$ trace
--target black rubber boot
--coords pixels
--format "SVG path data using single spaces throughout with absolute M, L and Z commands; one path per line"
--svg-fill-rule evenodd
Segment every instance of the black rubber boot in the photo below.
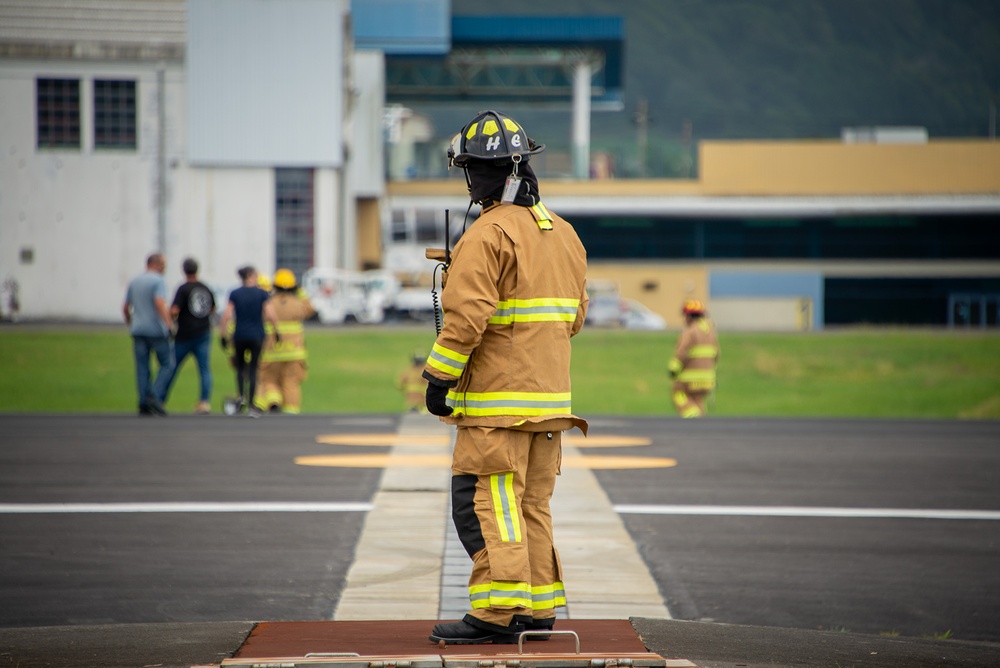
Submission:
M 553 630 L 556 617 L 541 619 L 533 619 L 525 623 L 525 631 L 549 631 Z M 542 641 L 551 639 L 549 635 L 528 635 L 524 638 L 529 641 L 535 640 Z
M 488 623 L 478 619 L 470 615 L 466 615 L 463 620 L 435 625 L 429 638 L 430 642 L 437 643 L 443 641 L 447 644 L 461 645 L 482 644 L 514 644 L 518 642 L 518 636 L 525 628 L 524 622 L 516 618 L 506 627 Z

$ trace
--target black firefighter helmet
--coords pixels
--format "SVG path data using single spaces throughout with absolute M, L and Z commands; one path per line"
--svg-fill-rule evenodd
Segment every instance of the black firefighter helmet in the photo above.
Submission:
M 480 111 L 454 138 L 448 151 L 449 165 L 464 167 L 472 160 L 493 161 L 496 165 L 508 164 L 512 162 L 527 162 L 530 156 L 544 151 L 545 144 L 536 144 L 514 120 L 505 115 L 493 110 Z

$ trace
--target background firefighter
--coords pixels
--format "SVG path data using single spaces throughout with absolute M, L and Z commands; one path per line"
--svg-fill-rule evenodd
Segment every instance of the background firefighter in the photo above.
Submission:
M 258 407 L 264 410 L 297 414 L 301 412 L 301 386 L 307 376 L 307 352 L 305 344 L 303 323 L 316 313 L 306 294 L 298 287 L 294 273 L 286 268 L 280 268 L 274 274 L 271 302 L 277 319 L 277 328 L 281 339 L 276 341 L 271 324 L 266 325 L 266 333 L 259 372 L 261 389 L 257 397 Z
M 472 201 L 482 204 L 482 213 L 455 246 L 442 296 L 444 325 L 432 348 L 425 370 L 427 410 L 458 427 L 452 466 L 453 517 L 459 537 L 474 563 L 469 585 L 471 610 L 462 620 L 435 625 L 429 640 L 459 644 L 516 643 L 518 632 L 553 628 L 557 608 L 566 604 L 558 554 L 553 544 L 550 501 L 561 460 L 561 432 L 576 426 L 586 432 L 586 422 L 572 414 L 570 387 L 570 338 L 582 328 L 587 309 L 585 250 L 571 224 L 550 212 L 539 200 L 537 179 L 527 162 L 545 147 L 534 143 L 514 120 L 494 111 L 483 111 L 470 121 L 454 139 L 449 152 L 450 163 L 464 168 Z
M 414 413 L 426 412 L 425 397 L 427 382 L 423 375 L 423 371 L 426 364 L 426 357 L 421 354 L 414 354 L 411 358 L 411 364 L 400 375 L 397 380 L 397 388 L 402 390 L 407 411 Z
M 679 415 L 685 418 L 696 418 L 706 415 L 706 398 L 716 387 L 716 367 L 720 354 L 719 346 L 714 326 L 707 317 L 704 304 L 697 300 L 689 300 L 684 303 L 682 311 L 686 322 L 676 347 L 673 358 L 668 362 L 668 370 L 673 382 L 671 393 L 673 403 Z

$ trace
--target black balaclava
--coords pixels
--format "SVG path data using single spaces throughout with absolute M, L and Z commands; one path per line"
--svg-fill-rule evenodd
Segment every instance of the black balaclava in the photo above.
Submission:
M 497 165 L 493 161 L 483 160 L 469 160 L 465 168 L 470 185 L 470 196 L 473 202 L 481 203 L 485 200 L 501 201 L 506 179 L 513 171 L 512 163 Z M 538 181 L 531 167 L 525 160 L 518 164 L 517 174 L 522 180 L 520 187 L 513 203 L 522 206 L 533 206 L 539 202 Z

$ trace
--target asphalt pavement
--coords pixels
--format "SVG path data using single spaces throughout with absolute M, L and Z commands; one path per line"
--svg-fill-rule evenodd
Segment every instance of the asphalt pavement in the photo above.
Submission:
M 579 448 L 641 554 L 673 619 L 636 616 L 632 623 L 649 650 L 704 666 L 1000 666 L 1000 493 L 1000 426 L 995 422 L 856 420 L 704 420 L 596 418 L 592 420 L 593 447 Z M 0 666 L 185 666 L 217 663 L 237 650 L 258 621 L 332 620 L 382 474 L 380 465 L 357 458 L 388 454 L 401 416 L 268 416 L 264 418 L 2 415 L 0 421 Z M 341 456 L 353 465 L 305 465 L 309 457 Z

